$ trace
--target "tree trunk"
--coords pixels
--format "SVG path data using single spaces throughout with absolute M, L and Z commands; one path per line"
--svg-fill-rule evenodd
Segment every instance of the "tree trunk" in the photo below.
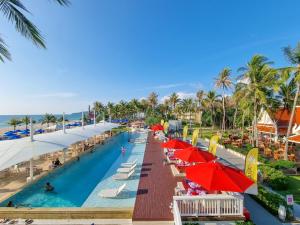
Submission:
M 288 137 L 290 136 L 293 120 L 295 112 L 296 107 L 299 94 L 300 84 L 298 81 L 297 83 L 297 87 L 294 100 L 293 105 L 293 106 L 290 119 L 289 122 L 288 128 L 286 136 L 286 141 L 285 145 L 284 158 L 286 161 L 288 158 Z
M 237 110 L 237 106 L 236 106 L 234 114 L 233 123 L 233 127 L 235 130 L 236 126 L 236 122 Z M 244 114 L 244 113 L 243 112 L 243 114 Z
M 222 126 L 222 130 L 224 133 L 225 129 L 225 118 L 226 114 L 225 107 L 225 99 L 224 88 L 223 91 L 222 103 L 223 107 L 223 113 Z
M 243 111 L 242 118 L 242 132 L 241 130 L 242 137 L 243 139 L 244 133 L 244 118 L 245 114 Z
M 214 125 L 213 114 L 214 111 L 212 107 L 211 112 L 211 117 L 212 129 L 214 129 Z
M 254 136 L 253 134 L 254 138 L 254 146 L 257 147 L 258 145 L 258 140 L 257 125 L 257 103 L 256 94 L 255 92 L 254 101 L 254 121 L 253 128 Z

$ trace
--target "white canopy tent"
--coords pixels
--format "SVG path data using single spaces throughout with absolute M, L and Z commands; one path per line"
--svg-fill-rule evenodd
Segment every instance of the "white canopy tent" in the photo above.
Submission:
M 55 131 L 55 132 L 36 135 L 33 137 L 33 141 L 31 141 L 31 137 L 28 137 L 15 140 L 0 141 L 0 171 L 22 162 L 31 160 L 33 158 L 41 155 L 58 151 L 67 148 L 71 145 L 79 141 L 82 141 L 110 130 L 113 128 L 120 126 L 117 124 L 103 122 L 98 124 L 88 125 L 82 127 L 78 127 L 71 129 L 67 129 L 64 134 L 64 130 Z

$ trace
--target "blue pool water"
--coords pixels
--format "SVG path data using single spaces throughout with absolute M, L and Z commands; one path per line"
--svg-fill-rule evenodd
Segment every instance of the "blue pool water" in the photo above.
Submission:
M 145 144 L 133 144 L 128 142 L 129 134 L 131 138 L 133 134 L 123 133 L 107 141 L 105 145 L 97 147 L 94 153 L 88 153 L 82 156 L 79 161 L 75 161 L 68 164 L 63 167 L 57 169 L 51 173 L 25 188 L 1 204 L 3 207 L 10 199 L 16 205 L 21 205 L 33 207 L 133 207 L 135 201 L 142 161 L 144 156 Z M 117 181 L 112 178 L 120 164 L 134 159 L 138 159 L 138 165 L 135 173 L 129 180 L 121 181 Z M 98 192 L 103 189 L 117 187 L 125 182 L 127 187 L 122 194 L 117 198 L 113 199 L 106 199 L 98 196 Z M 46 182 L 50 182 L 55 188 L 55 192 L 51 193 L 44 192 L 44 186 Z M 120 150 L 123 145 L 126 149 L 126 153 L 122 155 Z M 135 137 L 145 136 L 148 134 L 134 134 Z

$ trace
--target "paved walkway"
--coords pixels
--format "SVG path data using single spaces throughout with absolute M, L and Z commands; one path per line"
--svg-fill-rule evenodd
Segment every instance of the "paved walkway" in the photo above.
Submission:
M 148 137 L 148 143 L 146 147 L 138 189 L 133 215 L 133 221 L 173 221 L 173 215 L 171 212 L 170 205 L 173 201 L 174 189 L 177 184 L 178 179 L 174 178 L 171 171 L 170 166 L 164 165 L 162 161 L 165 157 L 162 149 L 160 146 L 160 142 L 156 141 L 151 134 Z
M 259 204 L 249 196 L 247 194 L 245 197 L 245 207 L 249 210 L 251 217 L 252 221 L 257 225 L 281 225 L 282 223 L 275 217 L 266 210 Z M 218 148 L 217 151 L 217 156 L 221 158 L 226 162 L 231 164 L 237 167 L 242 170 L 244 169 L 244 159 L 241 158 L 233 154 L 225 149 Z M 200 143 L 203 145 L 207 146 L 209 144 L 203 140 L 200 139 Z

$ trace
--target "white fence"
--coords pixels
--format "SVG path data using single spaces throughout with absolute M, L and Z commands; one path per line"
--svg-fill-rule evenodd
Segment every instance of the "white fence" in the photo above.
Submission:
M 197 217 L 206 216 L 206 217 L 211 216 L 225 217 L 228 216 L 243 216 L 243 210 L 244 202 L 242 196 L 237 196 L 222 194 L 207 194 L 209 195 L 197 196 L 173 196 L 173 209 L 174 219 L 175 225 L 181 225 L 181 216 Z M 180 220 L 177 218 L 180 217 Z

